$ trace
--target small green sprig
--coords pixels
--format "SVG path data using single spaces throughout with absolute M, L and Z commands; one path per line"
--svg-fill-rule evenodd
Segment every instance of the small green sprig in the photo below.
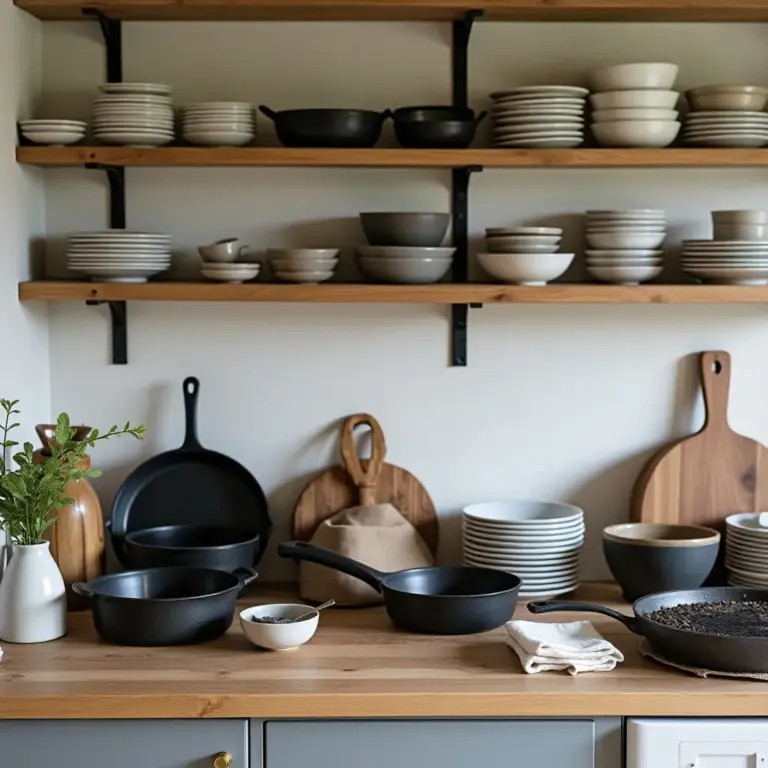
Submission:
M 54 511 L 74 502 L 63 495 L 69 483 L 85 477 L 97 477 L 102 473 L 97 469 L 85 469 L 83 461 L 87 449 L 95 446 L 97 442 L 126 435 L 142 440 L 146 431 L 143 425 L 133 427 L 128 421 L 122 429 L 115 425 L 102 434 L 96 428 L 82 441 L 74 441 L 76 431 L 71 425 L 69 416 L 65 413 L 59 414 L 54 439 L 50 441 L 51 454 L 38 463 L 34 461 L 34 446 L 27 442 L 12 458 L 18 469 L 11 470 L 7 461 L 7 453 L 20 444 L 9 438 L 9 434 L 21 425 L 13 419 L 21 413 L 16 407 L 20 401 L 0 399 L 0 411 L 4 413 L 4 422 L 0 427 L 0 518 L 12 540 L 17 544 L 26 545 L 42 543 L 44 533 L 55 521 Z

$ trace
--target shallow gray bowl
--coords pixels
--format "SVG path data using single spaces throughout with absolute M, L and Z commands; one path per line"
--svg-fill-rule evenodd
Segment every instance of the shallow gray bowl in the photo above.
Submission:
M 436 247 L 441 245 L 445 237 L 450 221 L 450 215 L 445 213 L 389 212 L 367 212 L 360 214 L 361 223 L 366 237 L 370 245 L 387 246 L 407 246 Z

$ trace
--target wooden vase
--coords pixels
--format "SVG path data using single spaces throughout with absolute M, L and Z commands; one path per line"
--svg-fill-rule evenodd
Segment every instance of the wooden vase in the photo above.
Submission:
M 73 592 L 71 588 L 72 583 L 79 581 L 88 581 L 103 574 L 104 540 L 104 527 L 101 507 L 97 494 L 88 480 L 84 478 L 68 484 L 62 497 L 73 499 L 73 503 L 59 509 L 54 513 L 57 519 L 45 532 L 44 538 L 50 542 L 50 551 L 62 574 L 66 588 L 68 611 L 88 609 L 87 601 Z M 50 444 L 55 438 L 55 425 L 37 425 L 35 429 L 43 445 L 34 455 L 36 461 L 43 462 L 50 454 Z M 91 427 L 76 427 L 75 440 L 83 440 L 91 431 Z M 83 457 L 83 469 L 90 468 L 90 456 Z

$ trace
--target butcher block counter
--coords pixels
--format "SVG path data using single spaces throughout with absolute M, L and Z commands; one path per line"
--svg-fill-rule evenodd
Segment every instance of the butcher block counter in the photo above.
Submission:
M 639 639 L 618 623 L 594 614 L 592 620 L 600 632 L 624 652 L 626 659 L 614 672 L 586 673 L 573 677 L 565 673 L 523 674 L 515 654 L 505 645 L 503 628 L 477 636 L 443 637 L 412 635 L 392 629 L 383 608 L 323 611 L 317 633 L 308 645 L 289 653 L 256 650 L 243 636 L 237 618 L 225 636 L 209 644 L 166 648 L 133 648 L 103 644 L 94 632 L 90 612 L 69 615 L 69 635 L 57 641 L 36 645 L 5 645 L 0 671 L 0 718 L 308 718 L 553 717 L 641 715 L 672 716 L 768 716 L 768 684 L 753 681 L 703 680 L 667 669 L 641 657 L 638 651 Z M 616 588 L 594 585 L 578 596 L 626 611 L 631 609 L 618 601 Z M 256 594 L 242 605 L 286 601 L 286 593 Z M 574 614 L 552 614 L 535 620 L 574 620 Z M 534 619 L 521 603 L 516 617 Z

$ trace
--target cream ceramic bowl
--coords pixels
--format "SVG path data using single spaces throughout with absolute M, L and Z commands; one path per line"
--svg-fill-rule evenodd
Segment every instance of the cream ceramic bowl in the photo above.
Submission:
M 749 241 L 768 241 L 768 224 L 753 224 L 739 223 L 737 224 L 715 224 L 713 228 L 713 234 L 714 240 L 719 241 L 748 240 Z
M 588 263 L 587 270 L 590 275 L 603 282 L 622 285 L 636 285 L 658 277 L 664 268 L 660 265 L 623 265 L 601 266 Z
M 751 111 L 760 112 L 764 110 L 768 99 L 768 88 L 757 86 L 742 85 L 704 86 L 686 91 L 686 97 L 693 110 L 724 110 Z
M 486 246 L 488 251 L 492 253 L 518 252 L 537 253 L 554 253 L 557 249 L 561 238 L 558 236 L 525 236 L 491 237 L 486 237 Z
M 721 210 L 711 212 L 712 221 L 714 225 L 725 224 L 768 224 L 768 211 L 764 210 Z
M 315 284 L 329 280 L 333 275 L 333 270 L 323 270 L 308 268 L 303 270 L 287 270 L 289 271 L 276 270 L 275 274 L 278 279 L 287 282 L 296 283 Z
M 451 260 L 456 250 L 454 247 L 427 247 L 415 246 L 411 247 L 403 246 L 359 246 L 357 250 L 360 256 L 366 258 L 418 259 L 442 259 Z
M 492 276 L 506 283 L 522 285 L 541 286 L 563 275 L 570 265 L 574 257 L 574 253 L 551 253 L 547 254 L 533 253 L 482 253 L 477 253 L 478 262 Z
M 372 257 L 360 256 L 359 265 L 362 272 L 369 280 L 401 284 L 424 284 L 435 283 L 445 276 L 452 264 L 452 259 L 438 258 L 406 258 Z
M 679 114 L 676 110 L 668 109 L 638 108 L 621 108 L 619 109 L 613 109 L 597 110 L 593 112 L 591 117 L 593 123 L 629 120 L 678 120 Z
M 258 647 L 269 650 L 282 651 L 293 650 L 308 642 L 315 634 L 319 621 L 319 613 L 311 606 L 300 604 L 271 604 L 247 608 L 240 613 L 240 624 L 243 631 L 248 640 Z M 313 611 L 309 617 L 299 622 L 287 624 L 268 624 L 253 622 L 252 618 L 297 618 L 308 611 Z
M 670 110 L 674 109 L 679 99 L 680 93 L 672 90 L 618 90 L 594 94 L 590 95 L 590 102 L 594 110 L 637 108 L 649 108 Z
M 590 90 L 594 92 L 602 92 L 620 90 L 670 90 L 673 86 L 679 71 L 678 65 L 670 63 L 638 63 L 615 65 L 600 68 L 591 72 L 589 76 Z
M 655 232 L 645 233 L 628 230 L 619 230 L 608 232 L 586 232 L 586 239 L 592 249 L 621 250 L 650 250 L 659 248 L 664 243 L 666 232 Z
M 615 121 L 592 124 L 591 129 L 594 137 L 601 146 L 610 147 L 660 148 L 670 146 L 677 136 L 681 126 L 679 121 L 658 121 L 648 120 L 646 121 Z

